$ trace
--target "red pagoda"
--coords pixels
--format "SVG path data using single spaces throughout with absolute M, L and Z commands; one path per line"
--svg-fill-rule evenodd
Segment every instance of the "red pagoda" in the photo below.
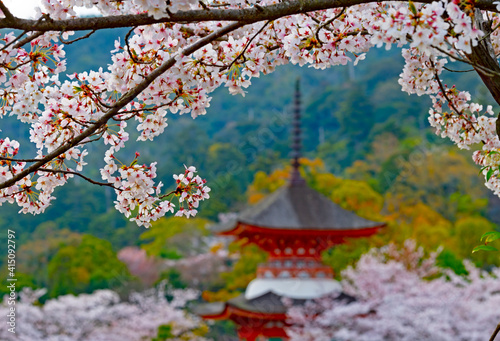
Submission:
M 248 341 L 265 340 L 288 340 L 284 328 L 286 324 L 286 308 L 282 302 L 282 298 L 288 298 L 299 304 L 308 299 L 316 299 L 329 294 L 339 293 L 339 298 L 343 298 L 341 286 L 333 277 L 333 269 L 321 263 L 321 253 L 335 245 L 343 243 L 348 238 L 368 237 L 376 233 L 385 223 L 370 221 L 343 209 L 326 197 L 307 186 L 299 171 L 300 141 L 300 95 L 298 81 L 294 103 L 293 166 L 289 183 L 255 205 L 241 212 L 233 222 L 218 227 L 217 234 L 244 239 L 269 253 L 269 260 L 258 267 L 257 276 L 248 286 L 244 294 L 223 303 L 213 303 L 200 306 L 196 309 L 199 315 L 207 319 L 230 319 L 237 324 L 239 339 Z

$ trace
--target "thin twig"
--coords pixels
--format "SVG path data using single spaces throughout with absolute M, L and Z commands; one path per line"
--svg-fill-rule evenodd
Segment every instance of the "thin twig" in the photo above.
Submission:
M 46 32 L 34 32 L 33 34 L 25 38 L 14 45 L 13 48 L 19 48 L 26 44 L 43 35 Z
M 431 64 L 434 70 L 434 75 L 443 95 L 448 103 L 448 106 L 454 111 L 455 111 L 458 116 L 464 118 L 470 125 L 475 132 L 478 133 L 478 132 L 473 124 L 462 112 L 457 109 L 453 102 L 449 98 L 436 70 L 435 65 L 433 61 L 431 61 Z
M 27 61 L 16 65 L 17 66 L 11 66 L 5 63 L 0 64 L 0 66 L 1 66 L 11 71 L 15 71 L 16 70 L 20 67 L 28 64 L 32 62 L 33 60 L 31 59 Z
M 15 39 L 4 46 L 0 49 L 0 51 L 2 51 L 6 49 L 20 40 L 28 31 L 24 31 L 19 35 L 18 35 Z
M 100 135 L 97 138 L 93 139 L 87 139 L 89 140 L 79 142 L 76 146 L 83 145 L 90 143 L 95 142 L 101 139 L 103 135 L 106 130 L 102 130 L 101 132 L 97 133 L 96 133 L 90 136 Z
M 323 43 L 319 37 L 319 34 L 320 30 L 327 26 L 340 17 L 344 14 L 346 8 L 344 7 L 336 16 L 328 20 L 324 23 L 319 26 L 318 27 L 315 33 L 316 38 L 319 43 L 323 44 Z
M 118 121 L 124 121 L 128 120 L 132 118 L 138 113 L 144 112 L 147 111 L 151 111 L 156 110 L 160 108 L 172 105 L 180 96 L 181 95 L 176 95 L 174 99 L 167 103 L 153 107 L 148 108 L 136 109 L 124 111 L 120 111 L 118 115 L 127 114 L 133 114 L 133 115 L 127 118 L 119 118 L 113 117 L 113 120 Z
M 148 62 L 141 61 L 136 58 L 132 52 L 133 51 L 131 47 L 130 48 L 129 40 L 132 33 L 137 27 L 133 27 L 132 29 L 128 31 L 125 37 L 125 41 L 128 52 L 132 60 L 137 64 L 144 64 L 146 65 L 151 64 L 154 62 L 154 58 L 152 58 L 152 60 Z
M 500 331 L 500 323 L 499 323 L 496 328 L 494 332 L 489 340 L 490 341 L 494 341 L 496 337 Z
M 43 168 L 39 168 L 38 171 L 40 171 L 52 173 L 58 173 L 76 175 L 95 185 L 111 187 L 112 188 L 119 191 L 123 191 L 123 189 L 118 188 L 112 185 L 112 184 L 95 181 L 77 172 L 68 170 L 58 170 Z
M 464 73 L 476 71 L 474 69 L 464 70 L 456 70 L 450 69 L 445 66 L 443 66 L 443 70 L 444 69 L 450 72 L 459 73 Z
M 78 41 L 81 40 L 85 39 L 89 37 L 97 31 L 95 29 L 93 30 L 87 34 L 81 37 L 76 38 L 72 40 L 64 40 L 62 37 L 63 32 L 60 33 L 59 36 L 60 41 L 65 44 L 68 45 Z
M 240 58 L 243 57 L 243 63 L 247 62 L 246 61 L 246 57 L 244 55 L 251 43 L 264 29 L 271 21 L 267 21 L 250 39 L 245 46 L 243 50 L 239 53 L 237 57 L 234 58 L 227 68 L 230 69 L 235 62 Z
M 434 48 L 452 58 L 456 60 L 470 65 L 474 67 L 475 68 L 479 69 L 478 72 L 481 72 L 485 75 L 491 77 L 494 75 L 500 76 L 500 73 L 497 72 L 487 68 L 478 64 L 473 63 L 467 60 L 456 56 L 436 46 L 431 46 Z
M 204 0 L 199 0 L 198 2 L 202 8 L 206 10 L 210 10 L 210 8 L 202 1 Z
M 0 156 L 0 161 L 20 162 L 36 162 L 40 160 L 41 159 L 17 159 L 11 158 Z

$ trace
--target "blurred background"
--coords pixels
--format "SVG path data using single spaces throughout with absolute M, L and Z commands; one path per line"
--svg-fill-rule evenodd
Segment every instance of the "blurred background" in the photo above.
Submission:
M 336 277 L 371 248 L 412 239 L 428 254 L 441 248 L 436 264 L 459 275 L 468 273 L 462 261 L 469 258 L 477 267 L 489 269 L 500 264 L 497 253 L 470 253 L 483 233 L 494 229 L 500 221 L 499 199 L 483 186 L 484 179 L 468 151 L 462 151 L 434 133 L 427 121 L 430 100 L 426 97 L 410 96 L 401 91 L 398 78 L 404 64 L 398 49 L 388 51 L 375 49 L 356 67 L 348 66 L 324 70 L 287 66 L 278 68 L 273 74 L 254 80 L 245 97 L 229 95 L 224 87 L 214 93 L 207 115 L 194 120 L 187 116 L 169 115 L 167 131 L 152 142 L 136 142 L 133 134 L 126 148 L 131 156 L 136 149 L 141 155 L 140 162 L 158 161 L 158 180 L 173 188 L 172 174 L 184 172 L 184 165 L 194 165 L 212 190 L 210 200 L 203 202 L 195 219 L 163 218 L 148 229 L 131 224 L 113 208 L 114 193 L 111 189 L 94 186 L 78 178 L 54 192 L 57 198 L 44 214 L 36 216 L 18 214 L 18 206 L 4 205 L 0 207 L 0 228 L 16 230 L 18 291 L 23 287 L 48 289 L 38 298 L 39 303 L 68 294 L 91 293 L 98 289 L 112 289 L 125 299 L 132 292 L 149 289 L 166 279 L 172 288 L 200 290 L 204 301 L 224 301 L 241 293 L 254 276 L 258 264 L 265 261 L 267 255 L 255 247 L 244 247 L 213 236 L 209 228 L 227 216 L 257 202 L 284 184 L 289 174 L 292 117 L 291 108 L 295 80 L 300 76 L 302 89 L 303 175 L 309 185 L 343 207 L 371 220 L 388 222 L 388 227 L 381 233 L 368 239 L 357 240 L 330 250 L 323 255 L 324 262 L 333 267 Z M 97 68 L 107 63 L 116 33 L 112 31 L 95 32 L 92 45 L 84 40 L 66 47 L 69 72 L 79 72 Z M 474 73 L 461 73 L 443 77 L 444 81 L 470 90 L 477 101 L 485 105 L 494 103 Z M 102 167 L 103 144 L 90 145 L 85 176 L 100 179 L 98 167 Z M 1 129 L 20 141 L 22 149 L 29 145 L 29 136 L 12 120 L 4 119 Z M 218 340 L 237 335 L 231 322 L 216 322 L 207 335 Z M 2 253 L 0 259 L 1 279 L 7 278 L 6 254 Z M 6 244 L 6 234 L 0 234 L 0 243 Z M 7 288 L 3 282 L 0 293 L 7 294 Z

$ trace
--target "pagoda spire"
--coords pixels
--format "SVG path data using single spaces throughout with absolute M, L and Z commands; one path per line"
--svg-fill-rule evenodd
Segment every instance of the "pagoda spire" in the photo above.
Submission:
M 303 185 L 305 184 L 305 180 L 301 177 L 299 169 L 300 165 L 301 149 L 302 145 L 301 136 L 301 104 L 300 81 L 299 77 L 296 82 L 294 101 L 293 114 L 293 121 L 292 144 L 292 169 L 290 177 L 289 185 L 293 187 Z

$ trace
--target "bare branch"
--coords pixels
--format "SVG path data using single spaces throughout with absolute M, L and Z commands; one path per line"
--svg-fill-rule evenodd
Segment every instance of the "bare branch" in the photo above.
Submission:
M 500 323 L 499 323 L 496 328 L 494 332 L 489 340 L 490 341 L 494 341 L 496 337 L 500 331 Z
M 0 156 L 0 161 L 18 162 L 36 162 L 40 160 L 41 159 L 19 159 L 11 158 Z
M 14 48 L 19 48 L 26 44 L 43 35 L 46 32 L 36 32 L 31 35 L 18 42 L 14 45 Z
M 12 41 L 7 44 L 1 48 L 0 47 L 0 51 L 2 51 L 6 49 L 12 45 L 20 40 L 27 32 L 28 31 L 25 31 L 20 34 Z
M 97 31 L 95 29 L 93 30 L 87 34 L 81 37 L 76 38 L 72 40 L 65 40 L 62 38 L 62 34 L 63 32 L 60 33 L 59 38 L 61 42 L 67 45 L 71 44 L 80 40 L 81 40 L 85 39 L 89 37 Z
M 443 66 L 443 70 L 444 69 L 450 72 L 459 73 L 464 73 L 476 71 L 474 69 L 464 70 L 454 70 L 449 68 L 445 66 Z
M 53 173 L 70 174 L 78 176 L 84 179 L 90 183 L 101 186 L 105 186 L 110 187 L 116 190 L 121 191 L 123 190 L 112 185 L 112 184 L 95 181 L 77 172 L 68 170 L 58 170 L 43 168 L 39 168 L 38 171 L 48 172 L 49 173 Z

